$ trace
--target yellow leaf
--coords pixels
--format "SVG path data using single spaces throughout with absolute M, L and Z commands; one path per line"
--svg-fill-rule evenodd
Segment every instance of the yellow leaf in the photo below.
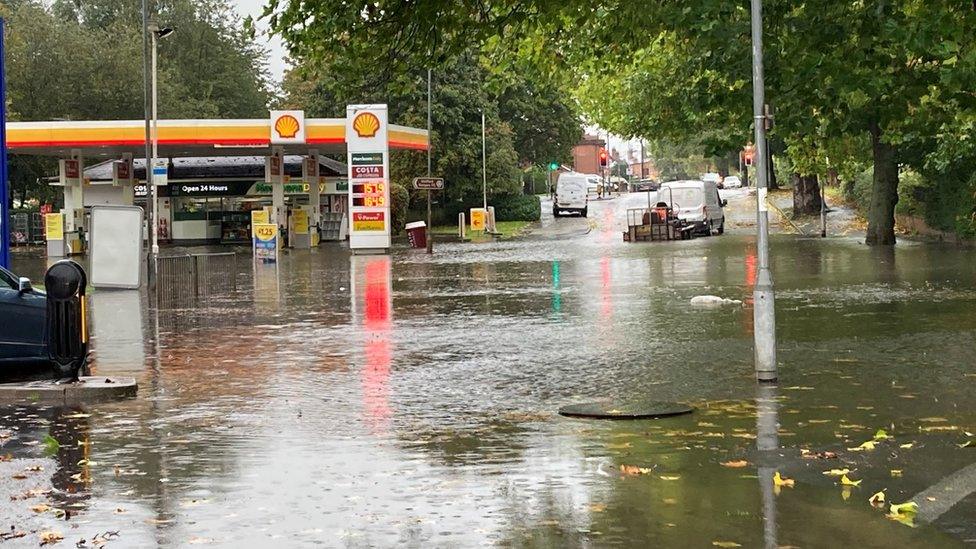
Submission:
M 872 506 L 879 507 L 883 507 L 886 498 L 883 491 L 879 491 L 873 495 L 869 498 L 869 502 Z
M 606 509 L 606 504 L 600 503 L 594 503 L 589 506 L 590 511 L 593 512 L 597 513 L 602 512 Z
M 913 514 L 893 514 L 889 513 L 884 516 L 889 519 L 910 527 L 913 528 L 916 526 L 914 521 L 915 515 Z
M 42 503 L 31 507 L 31 510 L 36 513 L 43 513 L 51 509 L 50 505 L 44 504 Z
M 851 472 L 850 469 L 845 468 L 843 469 L 832 469 L 824 472 L 821 474 L 828 476 L 842 476 L 847 474 Z
M 662 480 L 671 481 L 679 480 L 681 478 L 680 475 L 662 475 L 658 477 Z
M 739 547 L 742 547 L 742 545 L 738 543 L 731 541 L 712 541 L 712 545 L 716 547 L 731 549 Z
M 774 475 L 773 480 L 774 486 L 782 486 L 793 487 L 795 483 L 794 479 L 784 477 L 777 471 Z
M 893 438 L 888 435 L 884 429 L 878 429 L 874 436 L 874 440 L 877 441 Z
M 972 440 L 967 440 L 966 442 L 959 444 L 957 444 L 958 447 L 963 448 L 973 447 L 976 446 L 976 442 Z
M 851 489 L 851 486 L 844 485 L 846 486 L 842 486 L 842 500 L 847 501 L 850 499 L 852 487 Z
M 889 471 L 892 477 L 901 477 L 903 473 L 903 471 L 901 470 L 897 470 L 893 469 Z
M 866 441 L 859 446 L 854 448 L 848 448 L 849 451 L 870 451 L 875 449 L 876 442 L 872 441 Z
M 841 477 L 840 482 L 842 485 L 853 486 L 859 486 L 863 479 L 861 480 L 852 480 L 845 474 Z
M 899 448 L 904 449 L 911 449 L 914 445 L 914 443 L 907 443 L 899 445 Z
M 748 466 L 748 461 L 744 460 L 731 460 L 733 461 L 722 462 L 721 465 L 725 467 L 732 468 L 743 468 Z
M 891 514 L 897 515 L 904 514 L 915 514 L 918 509 L 918 504 L 912 501 L 900 504 L 891 504 L 889 509 Z

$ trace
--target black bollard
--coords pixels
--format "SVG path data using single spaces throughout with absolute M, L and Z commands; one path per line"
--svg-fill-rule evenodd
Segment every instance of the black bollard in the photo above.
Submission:
M 71 260 L 62 260 L 51 266 L 45 275 L 45 285 L 47 296 L 47 327 L 49 356 L 54 366 L 54 378 L 63 381 L 77 381 L 79 372 L 85 364 L 88 350 L 88 332 L 85 296 L 87 281 L 87 275 L 81 266 Z

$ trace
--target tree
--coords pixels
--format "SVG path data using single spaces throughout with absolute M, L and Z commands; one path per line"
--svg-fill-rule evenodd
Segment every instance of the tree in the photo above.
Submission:
M 472 43 L 503 48 L 560 78 L 579 80 L 584 111 L 603 126 L 626 135 L 656 135 L 677 140 L 715 127 L 741 144 L 749 132 L 750 58 L 748 5 L 712 0 L 649 3 L 614 0 L 597 5 L 579 0 L 564 1 L 481 2 L 476 10 L 457 4 L 434 2 L 377 4 L 364 1 L 324 0 L 317 2 L 270 3 L 268 12 L 271 24 L 297 50 L 311 57 L 339 49 L 354 52 L 361 64 L 431 64 Z M 771 135 L 786 141 L 812 135 L 819 139 L 816 150 L 828 150 L 832 141 L 864 137 L 870 140 L 869 159 L 874 167 L 867 244 L 892 244 L 899 164 L 924 166 L 941 125 L 921 123 L 973 105 L 968 85 L 976 75 L 972 29 L 976 24 L 976 15 L 968 4 L 941 0 L 919 4 L 918 0 L 795 2 L 788 0 L 767 0 L 765 21 L 767 97 L 777 108 L 777 125 Z M 619 107 L 629 101 L 638 108 Z M 599 97 L 591 91 L 602 85 Z
M 142 78 L 142 19 L 137 3 L 123 0 L 57 1 L 49 8 L 42 1 L 20 0 L 0 7 L 6 19 L 8 118 L 14 121 L 65 119 L 81 120 L 140 119 L 144 116 Z M 171 0 L 161 3 L 160 21 L 173 21 L 179 31 L 175 39 L 160 41 L 159 68 L 160 116 L 175 118 L 212 117 L 265 117 L 269 99 L 268 82 L 262 59 L 263 53 L 235 23 L 235 17 L 227 0 Z M 55 164 L 50 160 L 13 157 L 10 177 L 15 189 L 24 194 L 44 199 L 52 197 L 48 186 L 37 178 L 54 170 Z

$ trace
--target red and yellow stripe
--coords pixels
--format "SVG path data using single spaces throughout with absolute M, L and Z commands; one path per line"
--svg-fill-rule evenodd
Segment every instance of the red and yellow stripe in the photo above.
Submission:
M 138 146 L 145 143 L 145 121 L 54 121 L 50 122 L 11 122 L 7 124 L 7 145 L 14 153 L 18 149 L 49 147 L 53 149 L 122 146 Z M 165 120 L 159 122 L 159 143 L 163 145 L 270 146 L 270 120 Z M 345 119 L 306 119 L 306 144 L 341 144 L 345 142 Z M 427 150 L 428 145 L 427 130 L 391 125 L 388 131 L 390 148 Z

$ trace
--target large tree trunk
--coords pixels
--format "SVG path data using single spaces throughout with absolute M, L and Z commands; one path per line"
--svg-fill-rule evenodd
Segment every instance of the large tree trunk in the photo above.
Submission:
M 821 209 L 821 201 L 820 188 L 817 175 L 802 175 L 795 173 L 791 176 L 793 187 L 793 216 L 812 215 L 819 214 Z
M 873 177 L 870 207 L 868 214 L 868 226 L 866 240 L 867 245 L 895 245 L 894 222 L 894 213 L 898 198 L 897 190 L 899 178 L 898 173 L 898 166 L 894 147 L 882 141 L 882 133 L 878 124 L 874 123 L 871 128 L 871 134 L 873 154 Z
M 779 188 L 778 182 L 776 176 L 773 158 L 773 154 L 770 146 L 769 145 L 769 140 L 767 139 L 766 155 L 767 183 L 767 188 L 770 190 L 778 190 Z

